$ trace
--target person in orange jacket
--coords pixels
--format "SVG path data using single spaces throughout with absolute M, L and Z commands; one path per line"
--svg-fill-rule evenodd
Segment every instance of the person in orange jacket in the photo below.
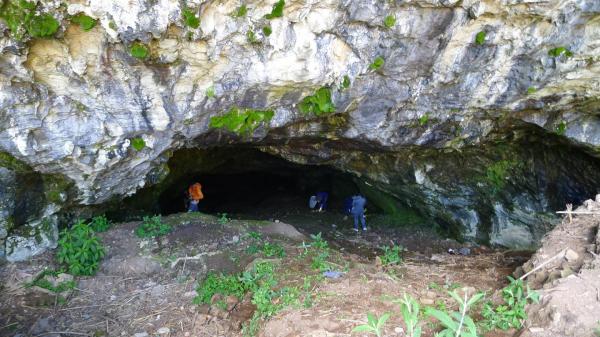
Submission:
M 201 189 L 202 187 L 200 183 L 197 182 L 189 186 L 188 191 L 189 203 L 188 212 L 197 212 L 199 211 L 198 207 L 199 201 L 203 199 L 204 197 Z

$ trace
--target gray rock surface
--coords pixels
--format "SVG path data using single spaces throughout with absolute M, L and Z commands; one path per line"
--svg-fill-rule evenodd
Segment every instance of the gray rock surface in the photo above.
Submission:
M 597 114 L 600 91 L 600 4 L 595 0 L 506 1 L 445 1 L 429 0 L 401 1 L 286 1 L 283 18 L 265 20 L 274 2 L 247 2 L 248 15 L 234 18 L 239 1 L 191 1 L 187 5 L 199 14 L 201 24 L 197 30 L 182 25 L 180 2 L 139 0 L 126 2 L 87 1 L 69 3 L 65 11 L 46 3 L 45 7 L 59 18 L 82 11 L 100 21 L 89 33 L 64 21 L 57 38 L 32 40 L 26 45 L 5 36 L 0 41 L 0 148 L 42 174 L 59 174 L 74 183 L 77 193 L 68 203 L 83 205 L 98 204 L 134 193 L 141 187 L 154 184 L 171 151 L 187 146 L 247 142 L 263 145 L 267 141 L 311 139 L 316 146 L 330 140 L 337 146 L 319 146 L 315 153 L 279 146 L 264 149 L 298 162 L 330 157 L 351 145 L 361 154 L 410 148 L 413 154 L 430 151 L 442 153 L 483 146 L 527 127 L 593 149 L 600 145 L 600 121 Z M 364 176 L 395 197 L 405 199 L 413 194 L 420 210 L 461 226 L 464 235 L 510 246 L 528 246 L 540 237 L 540 217 L 520 215 L 551 211 L 547 201 L 526 197 L 528 203 L 520 203 L 520 191 L 509 191 L 503 196 L 477 200 L 477 183 L 445 184 L 441 175 L 427 173 L 441 168 L 424 159 L 411 166 L 387 165 L 388 171 L 370 171 L 348 161 L 329 161 L 338 168 Z M 225 113 L 233 106 L 275 110 L 274 118 L 248 138 L 228 137 L 209 128 L 210 117 Z M 296 109 L 300 100 L 322 86 L 331 86 L 340 122 L 333 129 L 321 120 L 305 116 Z M 151 56 L 143 62 L 129 55 L 129 44 L 136 39 L 148 44 Z M 549 56 L 551 49 L 565 46 L 574 56 Z M 378 55 L 386 62 L 377 72 L 368 67 Z M 146 146 L 137 152 L 130 144 L 133 138 L 142 138 Z M 394 15 L 397 24 L 387 29 L 382 22 L 387 15 Z M 407 181 L 417 190 L 390 185 L 390 181 Z M 352 80 L 349 88 L 337 90 L 346 75 Z M 484 44 L 474 43 L 477 32 L 486 32 Z M 28 246 L 21 238 L 9 237 L 13 245 Z M 252 30 L 260 43 L 250 43 L 246 34 Z M 261 29 L 268 24 L 273 33 L 266 37 Z M 1 191 L 1 199 L 10 200 L 10 191 Z M 476 159 L 482 155 L 475 153 L 472 165 L 482 165 Z M 206 93 L 214 88 L 214 98 Z

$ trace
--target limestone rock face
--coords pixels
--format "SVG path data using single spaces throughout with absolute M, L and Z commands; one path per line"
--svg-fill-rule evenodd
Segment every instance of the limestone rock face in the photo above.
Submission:
M 297 162 L 320 162 L 364 176 L 396 198 L 413 200 L 415 207 L 434 217 L 459 226 L 462 235 L 515 247 L 533 244 L 541 234 L 539 214 L 552 209 L 545 187 L 519 190 L 505 174 L 524 162 L 523 174 L 531 173 L 529 184 L 545 174 L 540 153 L 537 163 L 528 162 L 527 154 L 511 144 L 526 146 L 531 129 L 541 144 L 546 137 L 586 147 L 594 156 L 600 143 L 600 19 L 600 4 L 595 0 L 554 0 L 539 2 L 509 0 L 321 1 L 286 1 L 282 18 L 266 19 L 275 1 L 246 1 L 248 12 L 243 16 L 235 16 L 240 1 L 187 1 L 187 6 L 200 17 L 198 29 L 183 25 L 181 2 L 169 0 L 81 1 L 47 10 L 63 21 L 55 38 L 30 40 L 27 45 L 11 38 L 6 27 L 0 42 L 0 149 L 43 175 L 59 174 L 74 185 L 75 194 L 48 205 L 92 205 L 134 193 L 141 187 L 155 183 L 172 150 L 188 146 L 250 142 Z M 210 118 L 224 113 L 233 106 L 276 111 L 272 120 L 248 137 L 230 137 L 209 127 Z M 499 193 L 480 198 L 481 181 L 465 179 L 446 181 L 437 158 L 452 158 L 452 169 L 461 172 L 461 162 L 489 179 L 486 170 L 500 164 Z M 299 112 L 296 104 L 322 86 L 330 86 L 337 114 L 319 119 Z M 100 21 L 89 33 L 69 23 L 67 17 L 81 12 Z M 150 55 L 144 60 L 133 58 L 129 50 L 133 41 L 146 43 Z M 570 190 L 558 190 L 561 199 L 587 191 L 581 178 Z M 512 149 L 498 156 L 489 145 L 503 140 Z M 558 155 L 558 171 L 576 164 L 561 165 L 570 159 Z M 415 161 L 400 163 L 391 158 L 408 154 Z M 133 139 L 143 139 L 145 146 L 139 150 L 132 148 Z M 378 56 L 385 62 L 378 70 L 370 66 Z M 386 15 L 397 19 L 391 28 L 384 25 Z M 316 145 L 309 150 L 296 145 L 308 141 Z M 0 171 L 3 180 L 11 180 L 11 173 Z M 346 75 L 350 81 L 348 88 L 341 86 Z M 482 31 L 484 39 L 477 44 L 476 35 Z M 2 204 L 0 216 L 6 219 L 5 212 Z M 11 191 L 0 191 L 8 199 Z

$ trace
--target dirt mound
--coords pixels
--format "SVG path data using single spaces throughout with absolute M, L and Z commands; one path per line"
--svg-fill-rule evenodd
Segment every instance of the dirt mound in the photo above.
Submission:
M 544 237 L 541 247 L 515 276 L 528 272 L 527 281 L 531 287 L 540 288 L 541 300 L 539 304 L 534 304 L 528 308 L 529 315 L 528 328 L 523 332 L 522 337 L 598 337 L 598 332 L 594 331 L 600 328 L 600 259 L 600 237 L 598 230 L 600 223 L 600 194 L 594 200 L 588 200 L 576 210 L 572 222 L 568 217 L 558 226 Z

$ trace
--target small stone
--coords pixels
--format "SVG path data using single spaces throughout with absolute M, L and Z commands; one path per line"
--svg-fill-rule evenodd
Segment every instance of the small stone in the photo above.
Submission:
M 544 331 L 544 328 L 538 327 L 530 327 L 529 330 L 530 332 L 535 333 L 539 333 Z
M 189 337 L 191 335 L 190 332 L 185 332 L 184 335 L 184 337 Z
M 134 334 L 134 337 L 147 337 L 149 336 L 148 333 L 144 332 L 142 332 Z
M 420 301 L 423 305 L 432 305 L 434 304 L 434 300 L 429 298 L 421 298 Z
M 403 334 L 404 330 L 402 327 L 398 326 L 399 327 L 395 327 L 394 332 L 400 335 Z
M 427 291 L 425 295 L 428 298 L 436 298 L 436 293 L 432 291 Z
M 273 222 L 278 223 L 281 221 L 277 219 Z
M 184 292 L 183 297 L 188 298 L 195 297 L 196 295 L 196 291 L 189 291 L 185 293 Z
M 170 329 L 167 327 L 162 327 L 157 330 L 157 334 L 168 334 L 170 333 Z
M 579 254 L 572 250 L 571 249 L 567 249 L 567 250 L 565 253 L 565 257 L 567 261 L 571 262 L 575 261 L 579 258 Z

